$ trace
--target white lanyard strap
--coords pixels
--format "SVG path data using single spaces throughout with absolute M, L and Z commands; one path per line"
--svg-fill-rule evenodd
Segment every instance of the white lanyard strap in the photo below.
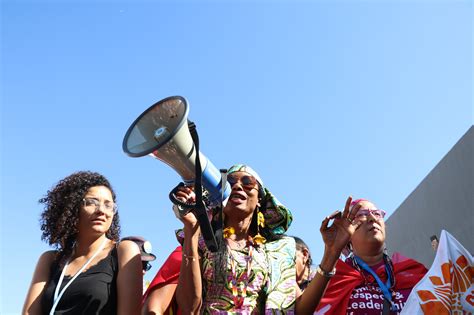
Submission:
M 70 260 L 67 261 L 62 271 L 57 285 L 55 289 L 54 296 L 54 301 L 53 305 L 49 314 L 53 315 L 56 308 L 61 298 L 65 291 L 70 285 L 84 270 L 99 253 L 104 247 L 108 239 L 104 237 L 104 239 L 99 247 L 93 255 L 93 256 L 89 258 L 81 268 L 76 273 L 73 277 L 64 287 L 59 293 L 60 288 L 64 278 L 66 270 Z

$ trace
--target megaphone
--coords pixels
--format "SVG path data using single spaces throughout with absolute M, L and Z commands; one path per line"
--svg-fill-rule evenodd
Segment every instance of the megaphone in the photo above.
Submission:
M 173 96 L 164 99 L 154 104 L 139 116 L 132 124 L 127 131 L 123 140 L 123 149 L 126 154 L 132 157 L 139 157 L 148 155 L 161 161 L 173 168 L 181 177 L 186 186 L 194 184 L 195 174 L 195 159 L 197 153 L 188 126 L 188 119 L 189 107 L 186 99 L 180 96 Z M 229 196 L 231 188 L 227 182 L 223 190 L 221 184 L 221 175 L 219 171 L 209 159 L 199 151 L 202 173 L 202 185 L 209 191 L 209 202 L 213 205 L 218 204 Z
M 164 99 L 154 104 L 141 114 L 132 124 L 127 131 L 123 140 L 123 149 L 126 154 L 132 157 L 139 157 L 148 155 L 161 161 L 173 168 L 181 177 L 185 185 L 193 185 L 196 177 L 196 154 L 199 154 L 202 184 L 209 192 L 208 201 L 211 205 L 217 205 L 227 199 L 231 190 L 230 185 L 224 180 L 225 186 L 221 186 L 221 174 L 211 161 L 203 154 L 197 150 L 189 129 L 188 120 L 189 107 L 186 99 L 180 96 L 173 96 Z M 217 247 L 212 229 L 205 213 L 197 213 L 197 218 L 201 226 L 202 233 L 208 247 L 212 251 L 216 251 Z

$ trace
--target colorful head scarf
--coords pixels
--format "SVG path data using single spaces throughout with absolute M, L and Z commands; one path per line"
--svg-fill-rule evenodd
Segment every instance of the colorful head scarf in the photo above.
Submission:
M 265 226 L 272 234 L 277 235 L 283 234 L 287 231 L 293 220 L 291 211 L 279 202 L 275 196 L 265 187 L 259 175 L 249 166 L 242 164 L 236 164 L 229 168 L 227 174 L 231 174 L 235 172 L 246 172 L 254 177 L 260 185 L 263 193 L 263 196 L 261 202 L 261 211 L 265 219 Z

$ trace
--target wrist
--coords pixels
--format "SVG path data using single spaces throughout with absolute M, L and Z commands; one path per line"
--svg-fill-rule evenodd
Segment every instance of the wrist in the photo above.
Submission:
M 335 267 L 329 271 L 325 269 L 320 265 L 319 265 L 316 270 L 316 273 L 326 278 L 332 278 L 336 273 L 336 269 Z
M 336 263 L 341 255 L 341 252 L 339 251 L 328 250 L 324 250 L 323 258 L 321 260 L 321 265 L 322 263 L 325 267 L 326 265 L 335 266 L 336 264 Z
M 339 258 L 340 254 L 331 253 L 327 253 L 325 252 L 322 259 L 321 260 L 321 264 L 320 262 L 319 267 L 325 271 L 330 272 L 334 269 L 335 269 L 335 267 Z

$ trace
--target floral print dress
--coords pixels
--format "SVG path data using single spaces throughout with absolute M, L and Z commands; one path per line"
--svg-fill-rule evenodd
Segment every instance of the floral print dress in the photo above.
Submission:
M 200 313 L 207 314 L 294 314 L 294 305 L 296 297 L 296 278 L 294 261 L 295 253 L 294 238 L 284 237 L 278 240 L 261 245 L 250 245 L 240 250 L 229 250 L 225 266 L 225 283 L 215 282 L 214 265 L 217 253 L 209 252 L 205 246 L 200 246 L 202 251 L 203 289 L 204 287 L 203 303 Z

